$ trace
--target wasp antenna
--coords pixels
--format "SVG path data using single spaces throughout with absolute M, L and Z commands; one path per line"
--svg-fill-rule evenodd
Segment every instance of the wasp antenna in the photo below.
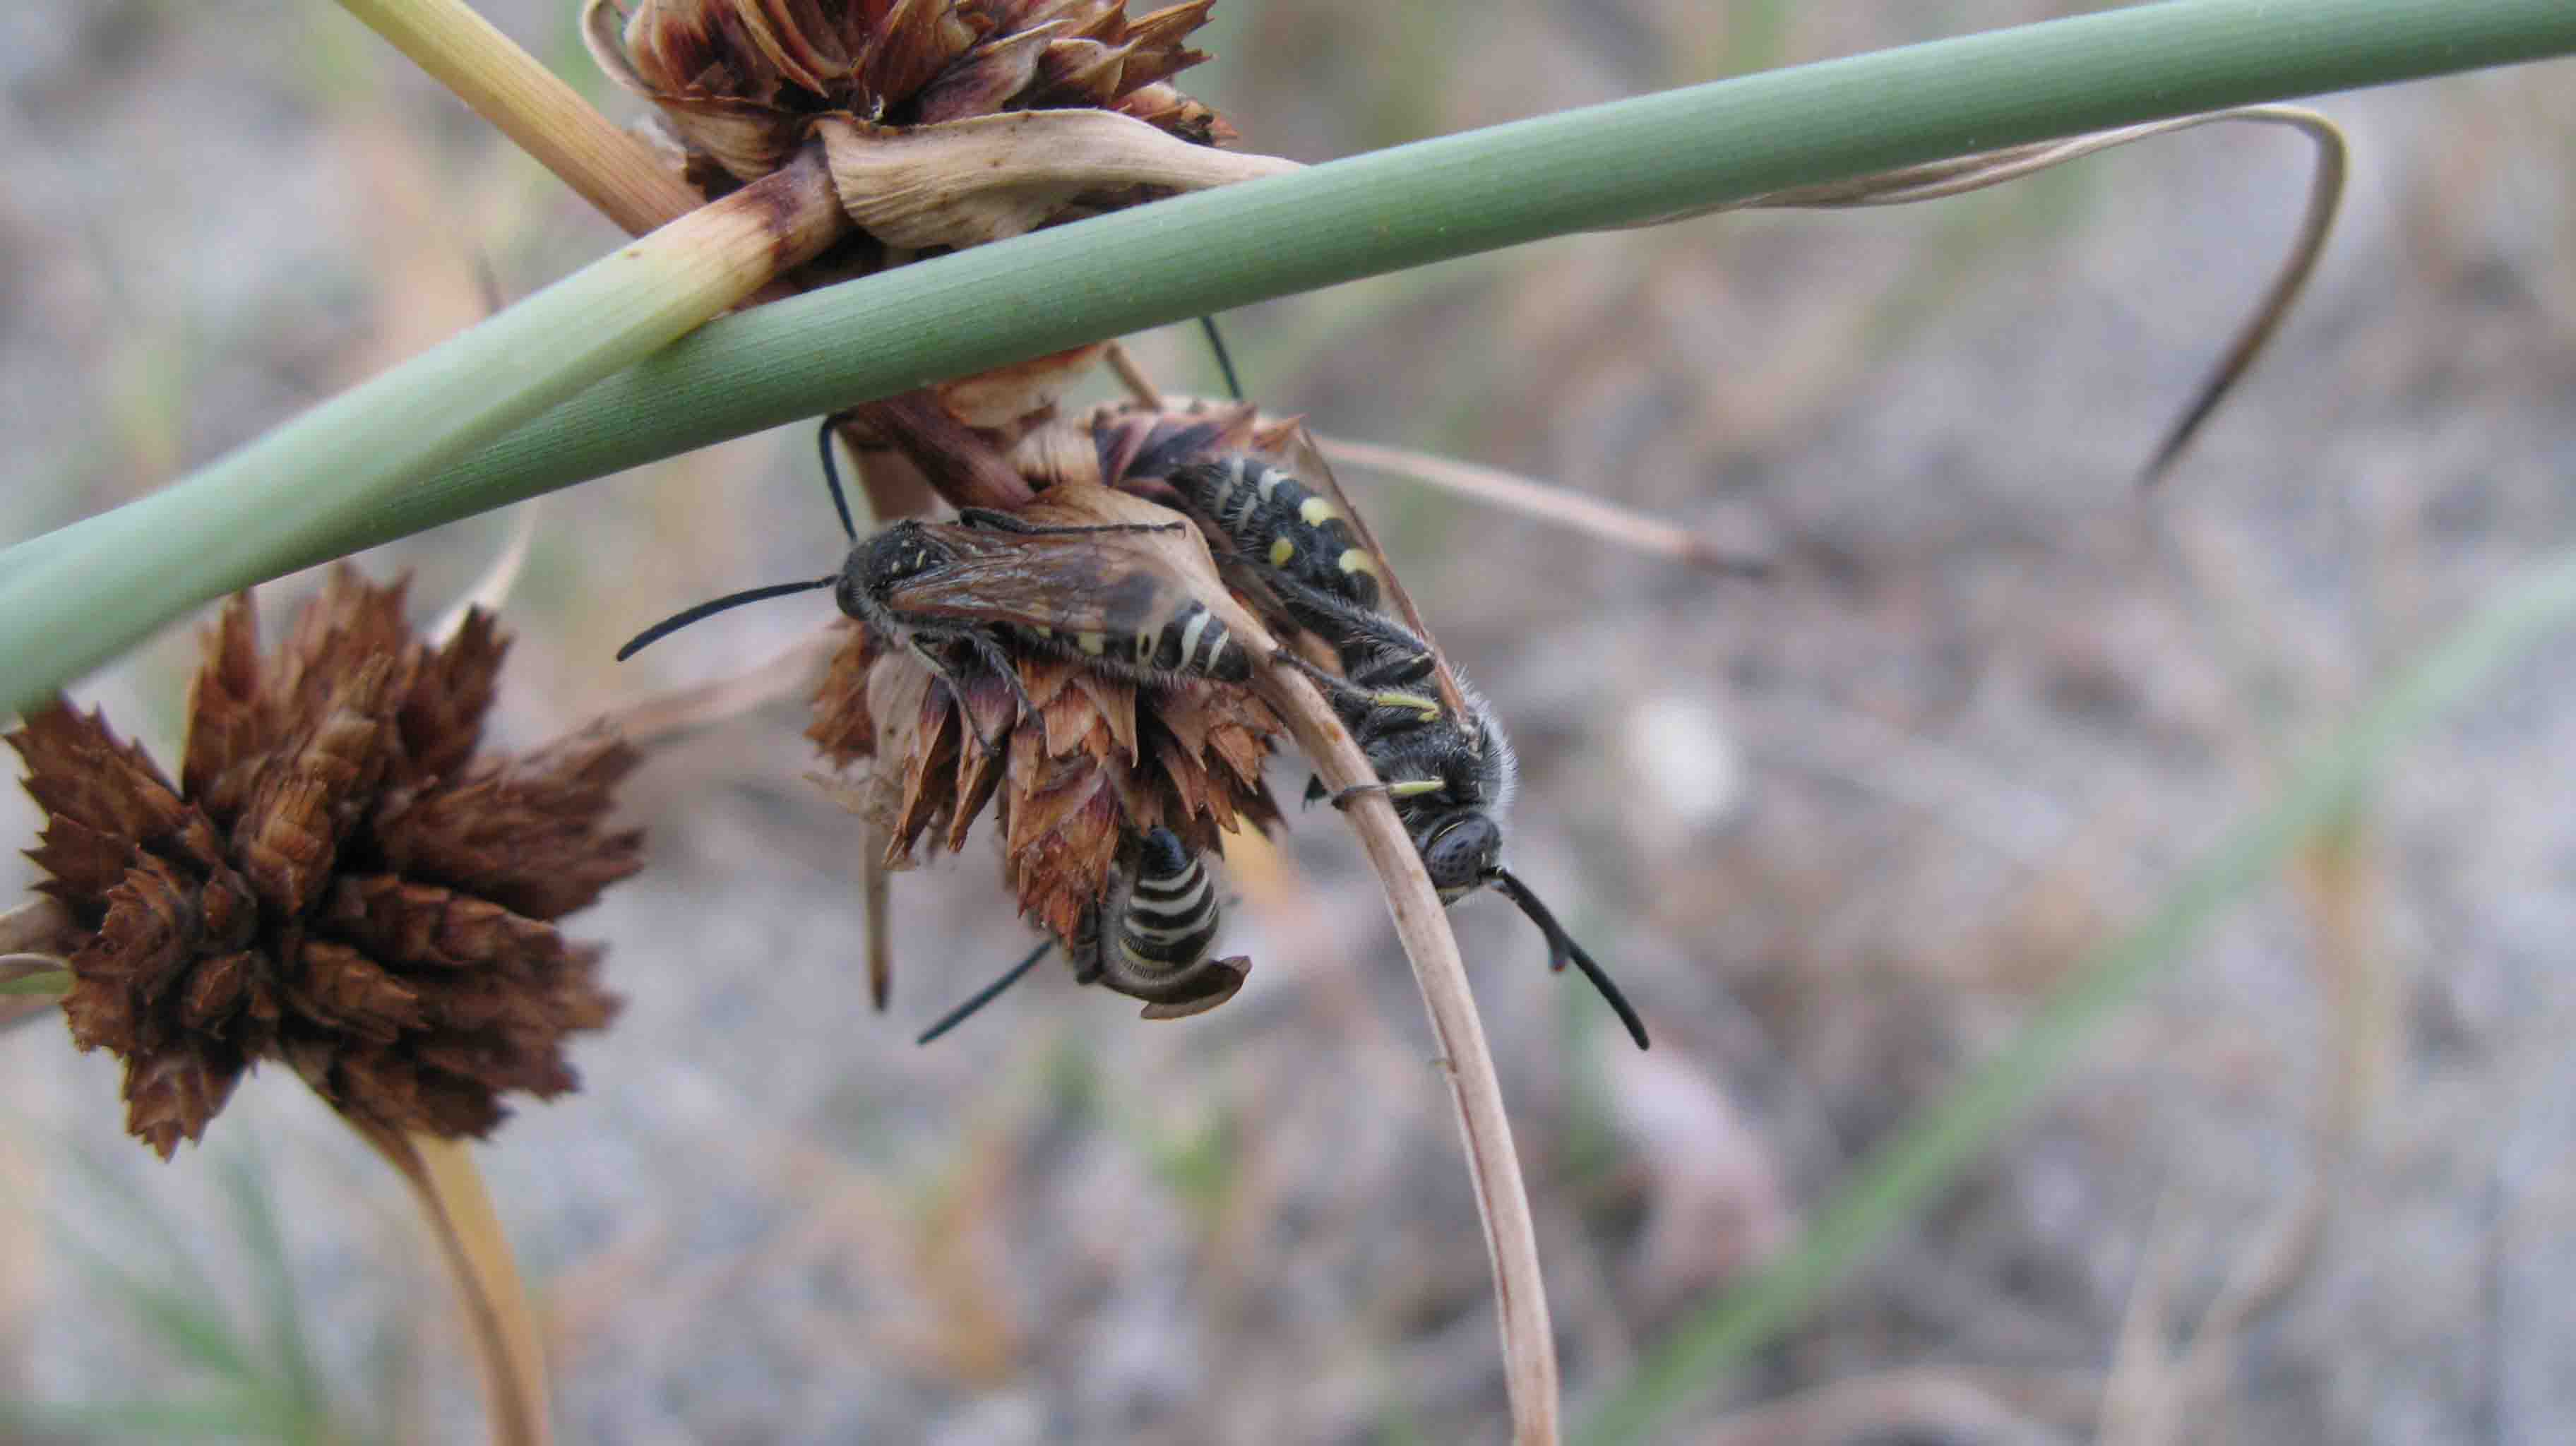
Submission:
M 677 630 L 720 612 L 742 605 L 775 597 L 832 586 L 839 582 L 839 574 L 819 579 L 766 586 L 732 594 L 697 605 L 650 627 L 625 644 L 615 655 L 616 661 L 623 662 L 648 645 Z
M 1050 937 L 1003 975 L 968 999 L 922 1033 L 916 1040 L 917 1046 L 926 1046 L 957 1026 L 991 1002 L 1038 964 L 1054 946 L 1055 941 Z
M 1214 316 L 1204 315 L 1199 318 L 1200 325 L 1214 356 L 1231 398 L 1238 403 L 1245 399 L 1234 363 Z
M 824 480 L 846 536 L 854 543 L 857 539 L 853 516 L 847 503 L 838 472 L 835 439 L 837 428 L 837 416 L 827 416 L 821 423 L 818 433 L 818 453 Z
M 1647 1035 L 1639 1015 L 1606 973 L 1568 933 L 1536 895 L 1508 871 L 1497 866 L 1488 877 L 1541 930 L 1549 945 L 1551 970 L 1561 970 L 1569 957 L 1607 1002 L 1641 1051 L 1650 1047 Z

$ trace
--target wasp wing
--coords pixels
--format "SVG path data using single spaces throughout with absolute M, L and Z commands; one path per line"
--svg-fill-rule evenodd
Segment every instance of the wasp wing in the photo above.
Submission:
M 1018 515 L 1027 523 L 1068 527 L 1135 526 L 1139 531 L 1021 532 L 1004 528 L 933 524 L 928 530 L 956 559 L 908 580 L 889 593 L 888 605 L 900 615 L 986 624 L 1008 624 L 1078 634 L 1093 632 L 1130 636 L 1157 629 L 1200 600 L 1233 623 L 1240 614 L 1217 583 L 1205 547 L 1175 515 L 1150 503 L 1094 485 L 1058 486 Z
M 1281 449 L 1291 474 L 1323 490 L 1340 510 L 1377 564 L 1379 577 L 1390 592 L 1401 620 L 1430 648 L 1434 665 L 1434 680 L 1440 700 L 1453 718 L 1469 717 L 1464 694 L 1436 640 L 1364 518 L 1340 484 L 1311 433 L 1300 418 Z

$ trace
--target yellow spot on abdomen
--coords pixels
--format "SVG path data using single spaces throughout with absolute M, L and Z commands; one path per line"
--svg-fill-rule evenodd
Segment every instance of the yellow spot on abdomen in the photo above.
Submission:
M 1338 559 L 1338 564 L 1343 573 L 1366 574 L 1374 577 L 1380 575 L 1374 559 L 1365 549 L 1354 547 L 1345 550 Z
M 1269 561 L 1273 567 L 1284 567 L 1294 557 L 1296 549 L 1292 541 L 1283 536 L 1275 540 L 1269 550 Z
M 1302 520 L 1311 526 L 1320 526 L 1329 521 L 1338 519 L 1343 516 L 1340 510 L 1327 500 L 1320 497 L 1309 497 L 1300 507 L 1299 514 Z
M 1103 654 L 1105 649 L 1105 634 L 1095 631 L 1087 631 L 1078 634 L 1076 639 L 1078 647 L 1084 654 L 1097 657 Z

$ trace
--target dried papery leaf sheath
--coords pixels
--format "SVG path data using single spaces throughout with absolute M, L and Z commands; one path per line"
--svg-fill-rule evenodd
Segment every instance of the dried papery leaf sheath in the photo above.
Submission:
M 504 1115 L 501 1092 L 554 1096 L 577 1083 L 561 1052 L 565 1033 L 605 1026 L 617 1004 L 595 983 L 600 950 L 566 941 L 552 923 L 640 867 L 640 834 L 604 830 L 612 789 L 636 755 L 608 732 L 582 733 L 523 759 L 474 757 L 506 647 L 485 614 L 472 614 L 443 647 L 418 642 L 402 619 L 402 586 L 374 588 L 341 566 L 274 654 L 261 658 L 248 594 L 226 604 L 192 693 L 180 782 L 174 786 L 141 749 L 57 699 L 8 736 L 47 821 L 32 857 L 77 929 L 64 1011 L 76 1043 L 124 1057 L 129 1129 L 165 1156 L 203 1131 L 243 1072 L 265 1058 L 282 1058 L 340 1110 L 378 1126 L 450 1136 L 487 1133 Z

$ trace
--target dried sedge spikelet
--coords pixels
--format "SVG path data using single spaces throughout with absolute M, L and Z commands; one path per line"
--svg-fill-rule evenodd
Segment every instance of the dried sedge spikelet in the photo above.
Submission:
M 764 177 L 819 137 L 850 216 L 882 245 L 907 250 L 971 245 L 1095 211 L 1286 168 L 1290 163 L 1215 150 L 1232 135 L 1219 117 L 1169 84 L 1171 77 L 1207 58 L 1185 42 L 1204 23 L 1213 0 L 1188 0 L 1132 19 L 1121 0 L 642 0 L 620 25 L 605 0 L 590 0 L 584 24 L 593 53 L 613 79 L 658 106 L 686 147 L 729 183 Z
M 1249 451 L 1285 457 L 1292 454 L 1301 425 L 1300 418 L 1267 418 L 1250 404 L 1174 398 L 1158 409 L 1131 402 L 1103 404 L 1078 417 L 1050 419 L 1026 429 L 1010 449 L 1011 465 L 1040 488 L 1083 483 L 1119 488 L 1156 501 L 1172 501 L 1173 495 L 1160 480 L 1185 463 L 1217 453 Z
M 809 736 L 835 766 L 871 761 L 861 807 L 889 831 L 888 866 L 909 868 L 925 835 L 955 852 L 986 805 L 997 801 L 1006 877 L 1026 914 L 1064 938 L 1073 935 L 1084 908 L 1101 897 L 1122 841 L 1162 824 L 1197 850 L 1222 850 L 1222 834 L 1279 818 L 1260 771 L 1282 730 L 1278 720 L 1247 688 L 1197 679 L 1143 687 L 1072 661 L 1021 655 L 1017 672 L 1035 713 L 1025 715 L 1005 680 L 978 672 L 959 699 L 914 656 L 855 626 L 819 690 Z M 1250 623 L 1219 583 L 1203 540 L 1193 530 L 1132 535 L 1139 550 L 1237 627 Z M 1174 520 L 1174 514 L 1138 499 L 1095 488 L 1066 488 L 1038 500 L 1020 513 L 1031 521 L 1068 526 Z M 992 756 L 977 741 L 977 731 L 1007 742 Z
M 185 755 L 175 788 L 146 754 L 58 698 L 6 737 L 28 768 L 27 789 L 48 817 L 33 858 L 80 931 L 63 1008 L 75 1043 L 123 1057 L 129 1130 L 168 1158 L 180 1141 L 197 1139 L 244 1072 L 264 1058 L 282 1058 L 339 1110 L 377 1126 L 449 1136 L 486 1133 L 505 1116 L 497 1095 L 516 1089 L 551 1098 L 578 1083 L 561 1054 L 565 1033 L 604 1027 L 617 1003 L 595 983 L 601 949 L 568 942 L 552 924 L 640 866 L 640 833 L 602 831 L 614 785 L 638 759 L 617 737 L 594 730 L 523 759 L 474 757 L 507 644 L 478 609 L 443 647 L 418 642 L 402 619 L 402 584 L 376 589 L 342 565 L 273 655 L 261 658 L 249 594 L 225 605 L 191 694 Z

